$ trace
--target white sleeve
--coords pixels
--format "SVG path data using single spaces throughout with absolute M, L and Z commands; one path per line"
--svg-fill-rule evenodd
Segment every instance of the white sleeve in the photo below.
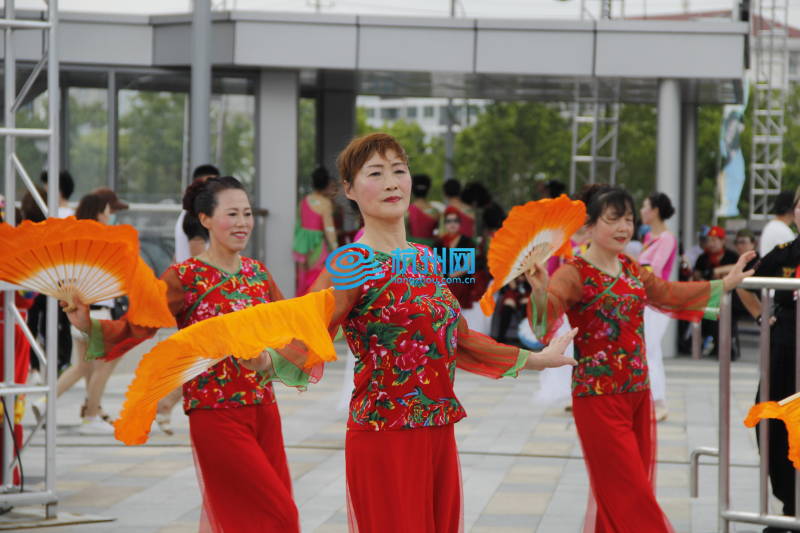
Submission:
M 776 246 L 794 240 L 795 236 L 791 229 L 784 224 L 777 224 L 772 221 L 765 226 L 759 245 L 759 254 L 762 258 Z
M 189 241 L 183 229 L 183 223 L 186 211 L 182 210 L 176 222 L 174 233 L 175 241 L 175 262 L 180 263 L 189 259 L 190 258 Z

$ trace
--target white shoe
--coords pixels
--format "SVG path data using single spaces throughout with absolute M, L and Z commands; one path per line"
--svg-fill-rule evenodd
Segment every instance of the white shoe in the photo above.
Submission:
M 36 419 L 37 424 L 45 417 L 46 413 L 47 397 L 43 396 L 36 400 L 31 403 L 31 409 Z
M 156 417 L 156 421 L 159 428 L 162 432 L 169 436 L 174 435 L 174 431 L 171 425 L 171 414 L 166 414 L 158 413 Z
M 666 402 L 663 400 L 656 400 L 654 407 L 655 417 L 657 422 L 661 422 L 667 420 L 668 416 L 668 410 Z
M 100 418 L 95 416 L 96 417 L 90 417 L 84 418 L 82 423 L 78 431 L 81 435 L 114 435 L 114 426 L 105 421 Z

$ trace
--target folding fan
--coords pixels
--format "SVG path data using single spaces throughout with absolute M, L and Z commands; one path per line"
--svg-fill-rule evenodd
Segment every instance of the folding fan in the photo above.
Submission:
M 800 400 L 800 392 L 778 402 L 771 401 L 760 403 L 752 406 L 744 423 L 748 427 L 755 427 L 761 419 L 779 419 L 783 421 L 787 429 L 789 449 L 788 452 L 788 459 L 792 462 L 795 469 L 800 469 Z
M 300 341 L 305 344 L 302 363 L 294 362 L 299 369 L 308 370 L 322 362 L 336 360 L 335 350 L 328 330 L 335 304 L 333 289 L 325 289 L 296 298 L 267 303 L 201 321 L 181 330 L 158 344 L 142 358 L 126 394 L 126 399 L 119 418 L 115 423 L 115 437 L 127 445 L 144 443 L 156 414 L 157 402 L 175 388 L 199 375 L 228 356 L 244 359 L 256 358 L 266 348 L 282 348 L 294 340 Z
M 570 256 L 572 252 L 569 239 L 585 223 L 586 211 L 583 202 L 570 200 L 565 194 L 558 198 L 534 201 L 512 208 L 502 226 L 492 238 L 488 253 L 488 265 L 493 281 L 480 300 L 481 309 L 487 316 L 492 314 L 495 306 L 494 294 L 504 286 L 524 272 L 530 265 L 543 262 L 553 255 Z
M 0 261 L 0 279 L 71 303 L 78 301 L 89 304 L 127 294 L 130 302 L 128 318 L 134 324 L 150 327 L 175 327 L 175 320 L 166 302 L 166 284 L 157 278 L 140 257 L 138 235 L 135 229 L 129 225 L 110 226 L 91 220 L 80 220 L 71 217 L 64 219 L 51 218 L 39 223 L 27 221 L 16 227 L 0 223 L 0 247 L 3 251 Z

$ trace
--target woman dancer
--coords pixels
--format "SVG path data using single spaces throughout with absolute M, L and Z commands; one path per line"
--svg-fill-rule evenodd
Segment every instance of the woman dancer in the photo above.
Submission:
M 452 389 L 456 366 L 492 378 L 517 375 L 521 368 L 537 369 L 575 363 L 561 355 L 572 335 L 566 335 L 538 354 L 503 345 L 470 330 L 442 276 L 429 272 L 425 264 L 430 248 L 407 243 L 404 220 L 412 192 L 406 153 L 393 137 L 379 132 L 353 140 L 339 156 L 337 164 L 347 198 L 355 202 L 364 220 L 364 234 L 352 250 L 362 256 L 377 272 L 363 283 L 350 288 L 333 290 L 335 305 L 329 327 L 331 333 L 342 327 L 350 348 L 356 358 L 354 382 L 345 447 L 348 512 L 351 531 L 391 533 L 455 533 L 464 528 L 460 476 L 453 424 L 466 415 Z M 297 384 L 319 378 L 319 369 L 305 369 L 306 353 L 303 346 L 291 346 L 269 351 L 272 369 L 282 381 Z M 312 288 L 326 288 L 333 284 L 332 274 L 326 270 Z M 409 259 L 408 263 L 396 261 L 398 250 Z M 340 265 L 334 255 L 331 265 Z
M 73 364 L 59 376 L 57 384 L 57 398 L 73 386 L 83 377 L 86 381 L 86 398 L 80 412 L 82 423 L 77 431 L 83 435 L 111 435 L 114 431 L 110 417 L 103 412 L 101 405 L 101 399 L 108 381 L 119 361 L 94 361 L 87 357 L 87 335 L 72 327 Z M 111 223 L 114 201 L 119 202 L 115 195 L 90 193 L 81 198 L 75 212 L 76 219 L 95 220 L 103 224 Z M 114 304 L 113 300 L 104 300 L 90 306 L 90 317 L 97 319 L 110 319 Z M 32 408 L 38 420 L 42 417 L 46 404 L 46 396 L 33 403 Z
M 380 276 L 352 289 L 334 291 L 337 303 L 332 323 L 342 325 L 349 345 L 357 360 L 345 448 L 349 520 L 352 532 L 458 532 L 463 526 L 460 475 L 452 425 L 466 415 L 453 390 L 455 366 L 493 378 L 516 374 L 521 369 L 574 364 L 560 354 L 572 335 L 565 336 L 538 354 L 496 343 L 486 336 L 470 331 L 442 277 L 419 273 L 428 248 L 407 243 L 403 219 L 410 200 L 411 185 L 406 154 L 394 138 L 385 134 L 372 134 L 353 140 L 337 158 L 346 196 L 355 202 L 365 221 L 364 234 L 357 244 L 369 246 L 380 268 Z M 412 250 L 414 264 L 393 272 L 392 252 L 398 249 Z M 327 271 L 315 286 L 329 286 L 331 276 Z
M 644 239 L 644 247 L 637 261 L 644 267 L 649 267 L 654 274 L 665 281 L 669 281 L 673 268 L 677 251 L 677 238 L 668 230 L 664 221 L 669 219 L 675 211 L 668 196 L 663 193 L 655 192 L 645 199 L 640 211 L 642 223 L 651 227 Z M 663 362 L 662 340 L 669 323 L 669 317 L 647 306 L 644 311 L 645 341 L 647 348 L 647 358 L 654 404 L 656 421 L 664 421 L 668 415 L 666 400 L 666 379 Z
M 190 432 L 203 498 L 203 521 L 216 533 L 253 533 L 265 531 L 299 532 L 299 523 L 283 443 L 280 420 L 273 389 L 265 372 L 266 354 L 261 359 L 246 361 L 227 358 L 183 386 L 183 406 L 189 417 Z M 168 301 L 180 327 L 257 304 L 282 299 L 282 295 L 265 266 L 258 261 L 242 256 L 254 225 L 249 199 L 241 183 L 233 177 L 216 177 L 190 184 L 184 197 L 184 209 L 197 216 L 209 236 L 210 247 L 195 258 L 171 266 L 161 278 L 167 283 Z M 123 318 L 116 321 L 91 321 L 83 305 L 68 317 L 81 331 L 90 332 L 90 356 L 111 357 L 154 334 L 153 330 L 133 326 Z
M 695 321 L 716 308 L 723 290 L 730 290 L 753 271 L 742 272 L 749 256 L 743 256 L 735 269 L 722 280 L 690 283 L 666 282 L 644 269 L 622 253 L 634 230 L 634 204 L 629 194 L 620 188 L 594 186 L 584 194 L 591 245 L 584 254 L 570 260 L 549 279 L 544 265 L 534 265 L 527 275 L 533 289 L 529 314 L 533 328 L 541 339 L 557 329 L 561 316 L 566 313 L 571 324 L 579 329 L 573 344 L 578 365 L 573 370 L 573 411 L 592 488 L 592 495 L 585 525 L 585 530 L 620 533 L 671 532 L 671 526 L 656 501 L 653 487 L 656 443 L 643 334 L 643 308 L 646 303 L 672 315 Z
M 305 294 L 324 268 L 326 258 L 330 252 L 337 247 L 336 229 L 333 216 L 333 203 L 331 199 L 336 194 L 337 184 L 323 167 L 314 170 L 312 174 L 312 183 L 313 191 L 304 197 L 300 204 L 298 211 L 298 219 L 295 230 L 293 246 L 293 252 L 297 267 L 296 296 Z
M 440 212 L 426 199 L 431 185 L 431 178 L 423 173 L 412 177 L 412 193 L 414 198 L 408 210 L 408 225 L 409 241 L 430 246 L 434 245 L 436 240 L 435 231 L 439 224 L 439 220 Z

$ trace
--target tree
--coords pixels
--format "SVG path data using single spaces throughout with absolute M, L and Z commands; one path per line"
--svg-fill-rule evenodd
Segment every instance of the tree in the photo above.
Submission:
M 472 125 L 462 130 L 456 138 L 455 155 L 455 175 L 464 183 L 472 181 L 481 182 L 494 193 L 495 198 L 502 206 L 509 207 L 535 197 L 534 184 L 536 178 L 567 180 L 569 175 L 570 146 L 571 138 L 568 118 L 559 105 L 531 102 L 497 102 L 487 106 Z
M 68 167 L 76 182 L 75 200 L 96 187 L 104 186 L 107 182 L 107 136 L 108 122 L 105 90 L 76 88 L 71 88 L 69 92 L 68 107 L 68 136 L 67 140 L 68 158 Z
M 120 183 L 119 192 L 136 201 L 162 201 L 165 197 L 176 199 L 180 197 L 183 145 L 183 132 L 185 101 L 187 95 L 183 93 L 140 91 L 121 91 L 121 108 L 128 110 L 120 117 L 118 174 Z

